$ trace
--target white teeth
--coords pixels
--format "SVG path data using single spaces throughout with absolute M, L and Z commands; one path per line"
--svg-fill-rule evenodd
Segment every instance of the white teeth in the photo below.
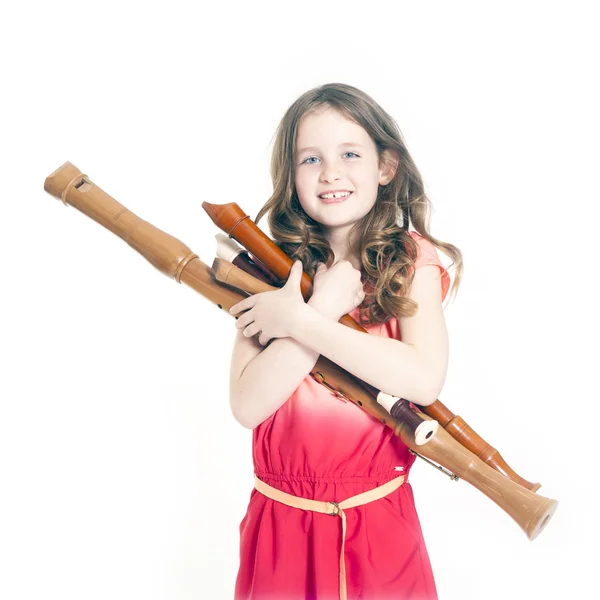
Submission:
M 339 198 L 344 197 L 350 195 L 351 192 L 335 192 L 337 193 L 332 193 L 320 195 L 320 197 L 324 199 Z

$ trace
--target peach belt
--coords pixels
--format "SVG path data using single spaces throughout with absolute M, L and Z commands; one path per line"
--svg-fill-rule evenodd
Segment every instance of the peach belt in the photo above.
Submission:
M 399 488 L 405 482 L 405 474 L 397 477 L 380 486 L 338 502 L 319 501 L 295 496 L 274 488 L 258 478 L 255 473 L 255 488 L 270 499 L 280 502 L 289 506 L 341 517 L 342 525 L 342 543 L 340 555 L 340 600 L 347 600 L 346 577 L 344 554 L 346 530 L 346 517 L 343 509 L 347 509 L 368 503 L 384 497 Z

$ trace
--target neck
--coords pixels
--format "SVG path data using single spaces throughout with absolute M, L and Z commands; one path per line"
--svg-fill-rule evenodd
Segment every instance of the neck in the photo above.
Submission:
M 335 258 L 334 263 L 335 264 L 341 260 L 346 260 L 350 262 L 356 270 L 361 270 L 361 264 L 356 245 L 353 240 L 349 240 L 349 229 L 341 229 L 330 230 L 325 233 L 327 239 L 334 253 Z

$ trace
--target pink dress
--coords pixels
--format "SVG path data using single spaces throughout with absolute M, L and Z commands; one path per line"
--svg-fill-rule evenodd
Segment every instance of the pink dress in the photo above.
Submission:
M 270 485 L 294 495 L 322 501 L 340 501 L 378 486 L 404 473 L 408 481 L 411 466 L 416 459 L 391 429 L 352 403 L 340 400 L 308 374 L 291 397 L 270 417 L 253 430 L 253 459 L 256 476 Z M 253 488 L 246 513 L 240 525 L 240 564 L 235 589 L 235 600 L 326 600 L 339 598 L 339 563 L 342 533 L 340 518 L 289 506 L 270 499 Z M 345 559 L 348 600 L 382 600 L 389 599 L 437 600 L 434 578 L 415 507 L 412 486 L 406 481 L 401 487 L 384 498 L 346 510 L 347 525 Z M 441 264 L 435 246 L 415 232 L 410 232 L 420 248 L 414 268 L 430 264 L 439 265 L 442 273 L 442 300 L 446 296 L 450 283 L 449 275 Z M 367 327 L 369 334 L 401 339 L 397 318 Z M 358 322 L 358 308 L 350 313 Z

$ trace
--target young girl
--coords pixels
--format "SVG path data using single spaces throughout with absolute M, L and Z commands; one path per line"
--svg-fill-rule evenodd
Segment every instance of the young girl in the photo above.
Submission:
M 444 385 L 448 360 L 448 340 L 442 305 L 450 285 L 450 276 L 441 264 L 435 246 L 443 248 L 456 266 L 455 295 L 462 275 L 462 255 L 454 245 L 439 242 L 427 232 L 429 202 L 420 176 L 394 120 L 368 95 L 349 85 L 328 84 L 304 93 L 287 111 L 278 128 L 271 165 L 274 193 L 255 219 L 256 223 L 269 210 L 269 226 L 275 242 L 295 263 L 283 288 L 247 297 L 231 308 L 238 329 L 231 361 L 230 399 L 233 415 L 243 426 L 253 429 L 253 458 L 256 485 L 240 528 L 240 563 L 234 598 L 292 600 L 341 598 L 373 600 L 396 599 L 428 600 L 438 598 L 408 476 L 415 458 L 391 429 L 355 405 L 336 396 L 309 375 L 320 354 L 380 390 L 425 406 L 435 401 Z M 313 279 L 313 294 L 306 303 L 299 290 L 303 268 Z M 347 312 L 364 326 L 368 334 L 344 326 L 337 321 Z

